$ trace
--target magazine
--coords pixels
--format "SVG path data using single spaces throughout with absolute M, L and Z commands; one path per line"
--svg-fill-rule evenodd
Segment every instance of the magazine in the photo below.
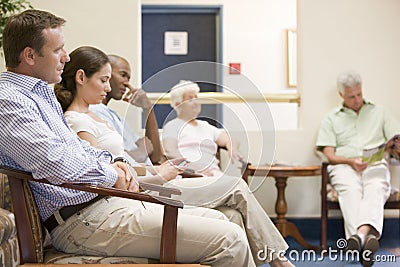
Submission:
M 363 150 L 362 161 L 367 163 L 370 164 L 380 161 L 384 158 L 385 152 L 385 146 L 386 144 L 384 143 L 377 147 L 369 149 L 365 149 Z

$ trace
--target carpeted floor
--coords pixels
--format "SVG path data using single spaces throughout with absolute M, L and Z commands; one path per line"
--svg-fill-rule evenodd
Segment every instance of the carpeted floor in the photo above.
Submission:
M 306 250 L 292 238 L 288 236 L 287 241 L 290 247 L 286 255 L 296 266 L 301 267 L 327 266 L 330 267 L 358 267 L 362 266 L 357 259 L 357 256 L 353 256 L 338 248 L 341 244 L 339 240 L 344 237 L 343 223 L 342 219 L 329 219 L 328 226 L 328 250 L 332 254 L 322 257 L 320 252 L 314 252 Z M 375 255 L 375 262 L 373 266 L 380 267 L 391 267 L 400 266 L 400 219 L 386 219 L 379 249 Z M 296 224 L 304 238 L 311 244 L 318 246 L 320 245 L 320 223 L 319 219 L 289 219 Z M 270 266 L 267 264 L 261 267 Z

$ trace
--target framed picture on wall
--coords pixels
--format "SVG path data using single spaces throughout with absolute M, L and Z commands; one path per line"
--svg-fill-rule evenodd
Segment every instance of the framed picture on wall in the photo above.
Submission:
M 287 50 L 287 85 L 289 88 L 293 88 L 297 87 L 297 37 L 296 30 L 294 29 L 288 29 L 286 30 Z

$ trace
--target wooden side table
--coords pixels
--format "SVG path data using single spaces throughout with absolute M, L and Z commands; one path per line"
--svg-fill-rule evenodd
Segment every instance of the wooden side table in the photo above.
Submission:
M 284 238 L 291 236 L 300 244 L 307 249 L 318 250 L 320 247 L 309 244 L 302 236 L 294 223 L 287 221 L 286 217 L 287 209 L 287 202 L 285 196 L 285 191 L 287 184 L 288 177 L 321 176 L 321 165 L 311 166 L 276 166 L 278 165 L 270 166 L 255 166 L 248 164 L 243 173 L 243 178 L 247 183 L 248 176 L 269 176 L 274 178 L 277 191 L 277 197 L 275 205 L 275 209 L 277 216 L 275 223 L 276 226 Z

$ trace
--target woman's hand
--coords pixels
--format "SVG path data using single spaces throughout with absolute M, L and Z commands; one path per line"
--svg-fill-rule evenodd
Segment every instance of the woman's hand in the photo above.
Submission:
M 185 159 L 181 158 L 180 159 L 176 159 L 168 160 L 161 164 L 162 165 L 156 166 L 154 168 L 155 170 L 157 175 L 161 177 L 166 182 L 176 178 L 183 170 L 183 167 L 177 165 L 183 161 Z

